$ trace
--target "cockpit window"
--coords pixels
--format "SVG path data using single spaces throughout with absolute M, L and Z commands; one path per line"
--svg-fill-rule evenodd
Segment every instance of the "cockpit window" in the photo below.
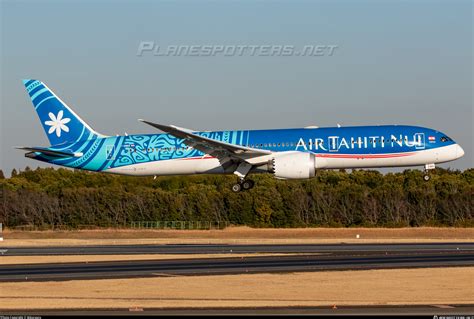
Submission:
M 440 139 L 441 142 L 445 142 L 452 141 L 452 139 L 446 136 L 442 136 Z

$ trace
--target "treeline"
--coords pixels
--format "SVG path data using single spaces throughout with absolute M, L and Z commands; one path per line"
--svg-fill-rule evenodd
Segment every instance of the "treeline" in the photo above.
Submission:
M 440 169 L 433 171 L 431 181 L 424 182 L 420 170 L 406 170 L 402 173 L 381 174 L 377 171 L 319 171 L 314 179 L 301 181 L 278 181 L 268 174 L 252 176 L 256 183 L 255 189 L 235 194 L 229 189 L 236 179 L 232 176 L 209 175 L 174 177 L 129 177 L 52 168 L 13 172 L 11 178 L 5 178 L 0 173 L 0 222 L 9 227 L 32 225 L 40 227 L 53 227 L 61 224 L 74 229 L 84 225 L 93 225 L 101 227 L 116 227 L 127 226 L 133 221 L 162 221 L 166 220 L 195 221 L 224 221 L 234 225 L 245 225 L 257 227 L 307 227 L 311 226 L 342 227 L 361 226 L 370 227 L 439 226 L 474 226 L 473 210 L 474 188 L 474 168 L 463 172 Z

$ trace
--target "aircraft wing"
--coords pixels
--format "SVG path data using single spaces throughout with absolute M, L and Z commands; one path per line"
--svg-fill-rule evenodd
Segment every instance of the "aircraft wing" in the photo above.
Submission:
M 38 152 L 42 153 L 46 155 L 61 157 L 80 157 L 84 154 L 80 153 L 75 153 L 71 151 L 66 150 L 62 150 L 60 151 L 48 148 L 40 147 L 15 147 L 18 149 L 34 152 Z
M 218 157 L 223 155 L 240 160 L 245 160 L 252 157 L 256 157 L 273 154 L 271 151 L 258 149 L 232 144 L 225 142 L 212 139 L 196 134 L 190 130 L 170 125 L 164 125 L 155 123 L 140 119 L 140 121 L 178 138 L 184 139 L 184 143 L 198 150 L 210 155 Z

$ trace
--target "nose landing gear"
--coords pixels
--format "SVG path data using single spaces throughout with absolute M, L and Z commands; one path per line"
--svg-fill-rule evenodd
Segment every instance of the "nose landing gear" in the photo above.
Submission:
M 429 173 L 429 170 L 431 170 L 435 169 L 435 164 L 426 164 L 424 168 L 425 168 L 424 171 L 423 180 L 427 182 L 428 181 L 432 178 L 431 177 Z
M 236 193 L 240 192 L 242 189 L 242 185 L 239 183 L 235 183 L 237 184 L 232 185 L 232 191 Z

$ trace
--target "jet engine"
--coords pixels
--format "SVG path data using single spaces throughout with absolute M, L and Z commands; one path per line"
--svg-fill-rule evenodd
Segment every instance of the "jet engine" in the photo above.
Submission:
M 315 176 L 316 164 L 316 160 L 315 155 L 311 153 L 297 152 L 282 152 L 280 153 L 276 153 L 274 158 L 271 161 L 269 169 L 274 175 L 276 178 L 285 179 L 307 179 Z

